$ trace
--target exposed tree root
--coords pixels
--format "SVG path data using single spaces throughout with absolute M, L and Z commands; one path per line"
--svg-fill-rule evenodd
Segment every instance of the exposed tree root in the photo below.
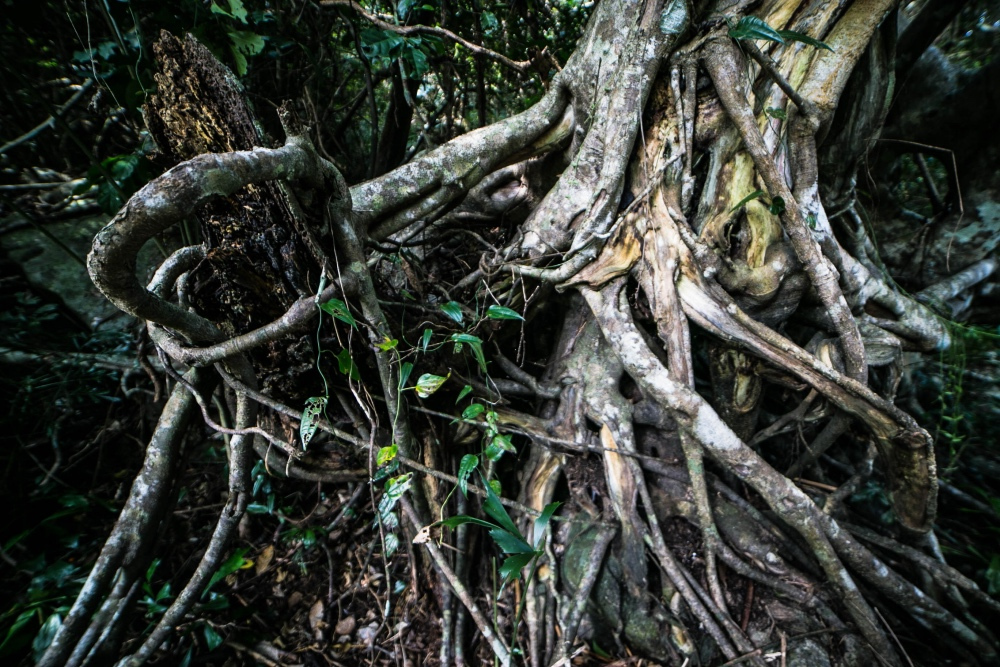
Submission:
M 374 458 L 394 445 L 396 463 L 422 476 L 400 504 L 441 584 L 442 660 L 474 662 L 462 625 L 468 616 L 501 665 L 519 663 L 524 645 L 532 666 L 569 665 L 580 636 L 626 645 L 661 661 L 695 659 L 704 632 L 728 663 L 766 664 L 773 620 L 805 630 L 781 638 L 781 651 L 813 651 L 846 664 L 905 664 L 905 650 L 889 623 L 904 614 L 947 646 L 985 664 L 996 659 L 997 638 L 974 615 L 971 603 L 997 613 L 1000 605 L 937 557 L 933 535 L 938 483 L 931 436 L 893 402 L 904 348 L 931 350 L 948 345 L 947 329 L 924 304 L 944 305 L 997 270 L 989 259 L 911 298 L 889 282 L 853 203 L 853 164 L 832 179 L 845 206 L 828 218 L 817 152 L 853 70 L 893 2 L 782 11 L 766 18 L 823 35 L 839 50 L 836 56 L 786 44 L 768 53 L 749 45 L 750 62 L 721 26 L 706 24 L 687 46 L 688 3 L 631 3 L 601 2 L 576 54 L 535 107 L 456 139 L 384 176 L 348 189 L 338 172 L 295 132 L 282 147 L 204 155 L 178 165 L 137 193 L 98 237 L 88 263 L 96 284 L 120 308 L 142 319 L 169 363 L 192 367 L 171 394 L 129 502 L 42 665 L 82 665 L 97 651 L 118 655 L 122 615 L 134 601 L 136 578 L 149 557 L 184 422 L 200 402 L 207 422 L 214 423 L 198 390 L 213 364 L 237 406 L 229 451 L 229 496 L 196 572 L 152 632 L 121 664 L 138 666 L 150 660 L 201 595 L 247 505 L 250 451 L 255 450 L 273 473 L 331 483 L 374 476 L 374 470 L 330 470 L 286 441 L 303 421 Z M 134 276 L 135 256 L 144 242 L 214 199 L 274 179 L 298 187 L 303 210 L 322 212 L 311 233 L 318 294 L 294 293 L 281 317 L 235 334 L 197 313 L 187 282 L 212 250 L 185 247 L 166 259 L 147 290 Z M 496 456 L 482 466 L 487 481 L 504 478 L 505 504 L 532 541 L 532 519 L 567 486 L 568 503 L 544 549 L 545 572 L 499 600 L 493 621 L 484 614 L 469 530 L 432 536 L 430 524 L 444 512 L 472 513 L 483 486 L 459 467 L 484 434 L 503 428 L 531 444 L 519 461 L 519 501 L 511 500 L 507 460 Z M 324 399 L 339 398 L 341 421 L 311 416 L 260 388 L 250 355 L 318 323 L 319 304 L 342 298 L 339 323 L 319 322 L 315 345 L 335 339 L 351 361 L 365 354 L 366 385 L 344 368 L 333 384 L 323 375 Z M 433 401 L 411 399 L 413 359 L 467 383 L 482 410 L 457 418 Z M 884 472 L 901 534 L 896 539 L 853 523 L 846 499 L 877 471 Z M 455 344 L 475 345 L 491 333 L 480 314 L 482 295 L 525 320 L 519 340 L 495 336 L 495 353 L 463 367 Z M 428 285 L 426 306 L 385 297 L 394 271 L 424 288 L 404 249 L 452 277 L 451 286 Z M 861 447 L 858 464 L 840 464 L 845 481 L 799 480 L 844 440 Z M 492 222 L 526 201 L 533 207 L 517 233 L 504 237 L 494 228 L 458 229 L 476 216 Z M 696 384 L 700 336 L 710 336 L 716 403 L 711 406 Z M 800 456 L 769 449 L 791 430 L 800 433 L 832 414 Z M 541 159 L 561 158 L 563 171 L 543 197 L 527 181 Z M 771 425 L 758 424 L 764 385 L 780 385 L 791 390 Z M 438 298 L 476 302 L 477 322 L 465 324 L 471 308 L 443 319 Z M 440 259 L 427 238 L 459 248 L 471 258 L 460 272 L 455 257 Z M 790 102 L 780 136 L 760 107 Z M 685 546 L 669 526 L 696 526 L 697 538 Z M 509 627 L 523 599 L 528 628 Z M 699 62 L 711 78 L 711 90 L 698 91 Z M 472 493 L 451 504 L 448 489 L 460 485 Z M 837 634 L 839 648 L 820 644 L 824 633 Z M 829 219 L 850 231 L 843 246 Z M 747 194 L 766 188 L 769 206 Z M 394 251 L 403 269 L 381 264 Z M 622 50 L 607 49 L 611 37 L 624 41 Z M 535 341 L 531 321 L 546 323 Z M 537 378 L 527 359 L 546 368 Z M 432 334 L 443 351 L 427 350 Z M 670 71 L 657 72 L 672 51 Z
M 39 665 L 82 665 L 90 653 L 101 648 L 98 644 L 114 613 L 124 611 L 123 590 L 127 591 L 135 583 L 151 557 L 159 523 L 167 509 L 164 505 L 170 495 L 175 463 L 187 425 L 196 408 L 193 398 L 184 388 L 176 386 L 164 407 L 154 435 L 148 447 L 143 467 L 133 483 L 131 491 L 117 523 L 107 540 L 80 593 L 65 620 L 60 631 L 41 660 Z M 191 370 L 187 380 L 197 382 L 198 371 Z M 97 613 L 107 595 L 108 608 Z M 109 593 L 113 583 L 115 590 Z

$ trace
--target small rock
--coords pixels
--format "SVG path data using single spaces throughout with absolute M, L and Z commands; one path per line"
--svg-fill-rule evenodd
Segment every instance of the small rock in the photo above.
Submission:
M 376 638 L 378 627 L 378 623 L 373 622 L 373 623 L 359 629 L 357 634 L 359 640 L 369 647 L 373 645 Z
M 344 635 L 351 635 L 356 628 L 357 624 L 356 620 L 353 616 L 349 616 L 342 619 L 335 625 L 335 634 L 339 636 Z
M 323 619 L 325 610 L 325 606 L 322 599 L 318 599 L 311 607 L 308 616 L 308 620 L 310 627 L 313 631 L 314 638 L 318 641 L 323 641 L 323 630 L 328 626 Z

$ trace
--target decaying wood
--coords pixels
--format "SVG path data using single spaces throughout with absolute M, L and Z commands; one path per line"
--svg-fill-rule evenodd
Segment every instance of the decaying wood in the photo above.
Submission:
M 324 266 L 324 252 L 309 242 L 307 213 L 301 210 L 289 190 L 272 181 L 250 185 L 231 195 L 210 201 L 196 213 L 207 252 L 205 261 L 193 270 L 194 300 L 198 310 L 230 336 L 244 334 L 279 318 L 297 299 L 315 294 Z M 208 153 L 226 153 L 268 146 L 238 81 L 213 55 L 190 35 L 183 39 L 164 33 L 154 45 L 159 71 L 155 76 L 157 90 L 144 109 L 151 136 L 171 165 Z M 314 393 L 309 388 L 317 379 L 307 378 L 316 356 L 308 336 L 283 337 L 252 354 L 263 388 L 281 398 L 299 400 Z M 322 210 L 312 209 L 312 229 L 323 229 Z

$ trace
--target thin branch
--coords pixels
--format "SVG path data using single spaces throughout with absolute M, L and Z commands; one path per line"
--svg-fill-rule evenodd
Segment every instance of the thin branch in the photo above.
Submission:
M 405 37 L 420 34 L 434 35 L 457 43 L 470 50 L 473 54 L 491 59 L 507 67 L 522 73 L 526 72 L 532 65 L 532 60 L 515 61 L 501 54 L 473 43 L 450 31 L 441 27 L 419 25 L 411 26 L 402 26 L 390 23 L 366 11 L 354 0 L 321 0 L 320 5 L 327 7 L 338 7 L 349 8 L 380 29 L 398 34 Z
M 223 370 L 218 369 L 225 382 L 236 391 L 245 395 L 273 410 L 297 420 L 301 420 L 302 412 L 275 400 L 250 388 Z M 457 486 L 459 482 L 457 477 L 424 465 L 417 461 L 402 455 L 397 455 L 396 459 L 403 465 L 416 471 Z M 365 450 L 371 450 L 371 444 L 356 436 L 334 427 L 323 419 L 316 421 L 318 429 L 348 443 Z M 526 505 L 501 496 L 500 502 L 505 506 L 523 513 L 527 516 L 538 517 L 540 512 Z M 486 491 L 473 483 L 468 483 L 469 492 L 482 497 L 487 497 Z M 431 413 L 453 419 L 453 415 Z M 296 469 L 293 464 L 291 471 L 294 475 Z M 416 409 L 420 411 L 431 412 L 431 411 Z M 322 473 L 307 473 L 313 475 Z M 560 517 L 553 517 L 558 521 Z
M 804 115 L 816 115 L 815 106 L 798 93 L 779 70 L 777 65 L 769 55 L 765 54 L 750 40 L 741 41 L 741 48 L 755 60 L 778 86 L 800 110 Z
M 429 551 L 436 567 L 469 612 L 483 636 L 489 643 L 492 649 L 502 665 L 507 666 L 511 665 L 511 658 L 510 651 L 501 638 L 495 634 L 489 621 L 478 607 L 463 583 L 456 575 L 449 565 L 447 560 L 433 540 L 428 539 L 424 544 L 425 548 Z M 413 526 L 418 535 L 424 528 L 412 504 L 405 497 L 400 500 L 400 504 L 406 516 Z
M 80 100 L 89 89 L 93 83 L 93 79 L 87 79 L 70 98 L 69 100 L 55 110 L 54 114 L 49 116 L 46 120 L 24 134 L 14 139 L 0 147 L 0 156 L 12 149 L 30 140 L 48 128 L 54 127 L 56 120 L 61 118 L 62 115 Z

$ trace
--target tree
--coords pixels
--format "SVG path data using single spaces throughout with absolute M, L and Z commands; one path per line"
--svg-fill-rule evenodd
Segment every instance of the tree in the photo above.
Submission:
M 123 664 L 140 665 L 153 656 L 215 578 L 251 497 L 254 456 L 274 475 L 333 482 L 343 473 L 324 465 L 323 443 L 343 442 L 368 452 L 369 471 L 381 488 L 378 529 L 387 558 L 402 541 L 416 541 L 416 557 L 435 577 L 441 610 L 463 605 L 445 621 L 442 659 L 460 650 L 464 613 L 500 663 L 568 664 L 586 613 L 589 636 L 659 660 L 764 661 L 763 652 L 778 635 L 799 634 L 791 654 L 806 664 L 905 664 L 899 624 L 931 630 L 925 642 L 979 664 L 996 660 L 996 641 L 980 616 L 1000 609 L 976 584 L 944 563 L 933 532 L 939 483 L 932 435 L 895 402 L 906 352 L 945 349 L 953 334 L 937 310 L 996 271 L 988 256 L 911 294 L 891 279 L 866 226 L 859 171 L 887 122 L 893 139 L 920 136 L 921 120 L 890 108 L 893 86 L 955 14 L 932 1 L 899 40 L 905 72 L 894 72 L 897 3 L 602 1 L 594 7 L 576 47 L 527 109 L 489 124 L 483 61 L 518 71 L 549 68 L 545 53 L 518 63 L 441 27 L 409 2 L 390 20 L 355 3 L 325 0 L 327 11 L 346 10 L 381 30 L 385 43 L 366 41 L 368 57 L 394 59 L 384 125 L 372 115 L 368 173 L 351 187 L 290 106 L 280 111 L 285 143 L 270 149 L 233 76 L 196 39 L 162 35 L 157 42 L 157 92 L 146 105 L 147 128 L 171 169 L 136 192 L 95 240 L 87 265 L 94 282 L 115 305 L 144 322 L 174 386 L 120 519 L 40 665 L 82 664 L 91 651 L 119 655 L 123 613 L 151 559 L 157 529 L 168 508 L 180 438 L 197 411 L 229 437 L 229 495 L 199 566 L 149 634 L 126 650 Z M 410 69 L 423 67 L 417 38 L 471 49 L 479 69 L 477 127 L 406 159 L 420 92 Z M 437 544 L 464 541 L 479 521 L 504 553 L 503 583 L 524 577 L 516 605 L 500 625 L 489 620 L 471 568 L 486 565 L 451 555 Z M 196 215 L 204 242 L 173 251 L 146 287 L 135 276 L 136 253 L 149 239 Z M 863 528 L 847 500 L 874 476 L 885 481 L 894 525 Z M 204 397 L 221 381 L 234 426 L 212 417 Z M 678 554 L 677 522 L 697 527 L 696 564 Z M 777 630 L 749 623 L 754 590 Z M 542 535 L 554 500 L 563 500 L 557 537 Z M 961 215 L 955 186 L 934 214 Z M 982 68 L 962 90 L 991 79 L 996 63 Z M 835 484 L 818 496 L 804 472 Z M 802 451 L 788 445 L 795 429 L 807 436 Z M 543 559 L 554 577 L 543 583 L 536 568 Z M 845 457 L 819 460 L 836 444 Z

